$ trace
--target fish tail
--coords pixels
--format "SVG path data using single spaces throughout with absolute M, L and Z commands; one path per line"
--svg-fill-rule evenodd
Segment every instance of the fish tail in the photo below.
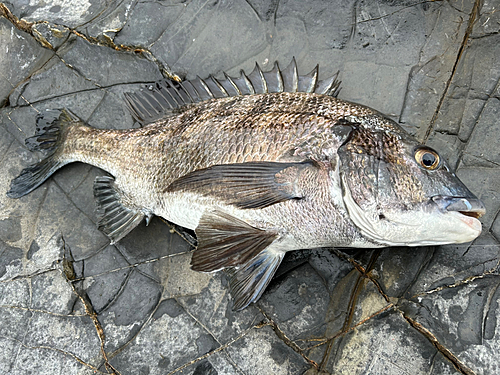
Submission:
M 20 175 L 11 181 L 10 189 L 6 195 L 11 198 L 19 198 L 29 193 L 38 187 L 56 171 L 63 166 L 71 162 L 60 158 L 60 150 L 65 138 L 68 128 L 77 124 L 82 124 L 82 121 L 68 110 L 64 109 L 62 110 L 53 110 L 37 116 L 37 121 L 35 136 L 26 139 L 25 143 L 29 150 L 34 151 L 42 151 L 47 156 L 39 162 L 29 166 L 21 171 Z

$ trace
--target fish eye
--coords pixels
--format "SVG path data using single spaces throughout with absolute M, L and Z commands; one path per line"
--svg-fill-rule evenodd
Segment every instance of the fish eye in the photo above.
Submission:
M 429 170 L 433 170 L 437 169 L 440 165 L 440 159 L 439 154 L 435 151 L 427 147 L 421 147 L 416 149 L 415 154 L 415 159 L 420 166 L 425 169 Z

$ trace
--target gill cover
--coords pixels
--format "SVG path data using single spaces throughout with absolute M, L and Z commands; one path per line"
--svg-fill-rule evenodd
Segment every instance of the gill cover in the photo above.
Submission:
M 454 211 L 443 209 L 433 198 L 437 196 L 451 198 L 465 198 L 473 201 L 477 199 L 449 169 L 437 152 L 426 146 L 420 144 L 412 137 L 406 134 L 395 122 L 380 115 L 375 115 L 362 118 L 350 118 L 351 122 L 356 123 L 349 137 L 339 149 L 338 153 L 341 164 L 341 180 L 345 207 L 351 219 L 363 236 L 383 246 L 417 246 L 467 242 L 477 237 L 482 229 L 476 218 L 466 217 L 462 211 Z

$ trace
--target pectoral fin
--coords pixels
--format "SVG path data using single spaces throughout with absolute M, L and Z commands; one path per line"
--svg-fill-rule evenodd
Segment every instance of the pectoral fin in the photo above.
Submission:
M 196 192 L 205 196 L 211 196 L 218 198 L 227 203 L 243 209 L 262 208 L 291 199 L 300 199 L 304 197 L 297 180 L 306 168 L 317 168 L 309 161 L 297 163 L 261 162 L 255 162 L 215 165 L 208 168 L 197 170 L 177 179 L 167 188 L 167 192 L 184 191 Z
M 146 215 L 142 211 L 128 207 L 122 203 L 122 194 L 116 186 L 113 178 L 105 176 L 97 177 L 94 183 L 94 195 L 97 204 L 98 222 L 98 228 L 111 239 L 112 243 L 115 243 L 125 236 L 139 224 Z M 151 218 L 148 215 L 147 219 Z

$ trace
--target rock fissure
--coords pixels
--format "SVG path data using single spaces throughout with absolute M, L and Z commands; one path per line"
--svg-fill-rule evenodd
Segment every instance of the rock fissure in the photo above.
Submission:
M 455 356 L 452 352 L 439 342 L 435 336 L 426 328 L 415 320 L 404 314 L 405 313 L 400 312 L 405 320 L 414 328 L 431 342 L 442 355 L 450 361 L 461 374 L 466 375 L 477 375 L 472 370 Z
M 457 53 L 456 59 L 449 77 L 447 81 L 444 89 L 439 100 L 437 107 L 432 118 L 423 138 L 422 143 L 426 144 L 433 130 L 441 109 L 450 87 L 453 80 L 459 64 L 467 46 L 468 42 L 473 30 L 474 24 L 479 15 L 481 7 L 481 0 L 475 0 L 473 7 L 469 16 L 468 24 L 461 44 Z

